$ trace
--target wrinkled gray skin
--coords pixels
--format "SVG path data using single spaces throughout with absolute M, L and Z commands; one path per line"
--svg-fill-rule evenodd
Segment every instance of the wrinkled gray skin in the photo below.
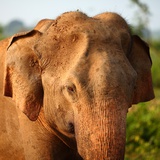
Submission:
M 48 160 L 52 159 L 57 160 L 79 159 L 90 160 L 105 160 L 109 159 L 118 160 L 123 160 L 124 156 L 126 124 L 126 118 L 129 107 L 133 104 L 150 100 L 154 98 L 151 74 L 151 62 L 148 45 L 137 36 L 132 36 L 125 20 L 117 14 L 106 12 L 91 18 L 80 12 L 68 12 L 60 16 L 46 27 L 45 23 L 41 23 L 41 26 L 28 33 L 17 35 L 8 40 L 1 42 L 1 53 L 5 60 L 1 62 L 4 67 L 5 72 L 0 73 L 4 76 L 4 95 L 12 97 L 16 104 L 8 98 L 1 96 L 2 102 L 1 107 L 3 111 L 0 123 L 5 122 L 5 128 L 1 131 L 4 135 L 0 141 L 1 145 L 11 142 L 11 146 L 0 147 L 0 153 L 8 152 L 8 148 L 13 157 L 9 159 L 20 159 L 35 160 L 37 159 Z M 0 154 L 0 159 L 6 159 L 5 154 Z M 15 104 L 17 105 L 20 109 L 16 109 Z M 5 139 L 6 135 L 8 135 L 9 139 Z M 8 132 L 13 130 L 12 135 Z

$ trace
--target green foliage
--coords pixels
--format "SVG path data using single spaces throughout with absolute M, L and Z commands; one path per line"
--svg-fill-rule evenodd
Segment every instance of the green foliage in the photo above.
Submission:
M 145 13 L 149 13 L 149 9 L 147 5 L 139 0 L 131 0 L 131 2 L 137 4 L 135 5 L 139 6 L 140 9 Z
M 152 61 L 152 72 L 153 86 L 156 87 L 160 88 L 160 72 L 159 74 L 160 66 L 160 43 L 159 41 L 156 41 L 152 42 L 150 46 L 151 46 L 150 48 L 152 49 L 150 49 Z
M 127 136 L 125 160 L 158 160 L 160 156 L 160 106 L 160 90 L 158 89 L 154 91 L 156 91 L 156 99 L 155 99 L 150 102 L 145 103 L 141 103 L 137 105 L 132 107 L 128 114 L 127 121 Z
M 160 39 L 159 40 L 154 40 L 152 41 L 151 46 L 154 49 L 153 52 L 157 52 L 157 54 L 159 54 L 160 55 Z M 158 53 L 159 52 L 159 53 Z
M 0 40 L 2 40 L 4 38 L 3 33 L 3 28 L 0 24 Z

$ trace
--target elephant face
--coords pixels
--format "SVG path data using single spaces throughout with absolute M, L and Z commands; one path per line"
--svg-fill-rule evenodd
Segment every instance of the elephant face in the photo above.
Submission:
M 52 129 L 57 131 L 70 138 L 76 140 L 78 151 L 82 158 L 87 160 L 92 159 L 123 159 L 125 142 L 125 126 L 126 116 L 128 109 L 132 104 L 144 101 L 148 101 L 154 97 L 151 80 L 151 61 L 147 45 L 137 36 L 131 36 L 128 26 L 122 17 L 114 13 L 104 13 L 91 18 L 80 12 L 68 12 L 57 18 L 47 31 L 40 35 L 33 48 L 33 52 L 28 52 L 36 58 L 37 66 L 32 70 L 27 67 L 26 84 L 31 85 L 29 75 L 35 80 L 36 90 L 33 86 L 33 94 L 37 99 L 33 100 L 42 107 L 42 95 L 43 97 L 43 105 L 44 115 L 47 122 Z M 31 120 L 35 120 L 40 110 L 33 107 L 35 112 L 28 108 L 25 112 Z M 14 82 L 12 82 L 12 88 L 18 88 L 18 85 L 14 86 Z M 26 58 L 22 63 L 24 65 L 26 62 Z M 22 107 L 27 108 L 22 103 Z M 143 60 L 145 58 L 145 66 Z M 33 105 L 28 105 L 29 108 Z

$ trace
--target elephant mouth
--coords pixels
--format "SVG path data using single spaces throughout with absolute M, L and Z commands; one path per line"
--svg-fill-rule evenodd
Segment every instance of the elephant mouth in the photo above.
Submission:
M 68 132 L 73 135 L 75 134 L 75 128 L 73 123 L 71 121 L 68 125 Z
M 66 125 L 62 128 L 57 128 L 57 130 L 65 136 L 68 136 L 66 137 L 73 139 L 71 138 L 75 138 L 75 126 L 73 122 L 70 122 L 66 123 Z

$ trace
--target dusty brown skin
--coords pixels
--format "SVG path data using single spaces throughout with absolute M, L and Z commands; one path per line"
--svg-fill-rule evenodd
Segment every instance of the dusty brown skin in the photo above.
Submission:
M 91 18 L 80 12 L 68 12 L 60 16 L 54 21 L 46 27 L 43 21 L 32 31 L 28 33 L 17 35 L 10 39 L 2 41 L 0 45 L 1 65 L 5 69 L 1 71 L 1 101 L 0 106 L 2 109 L 0 122 L 2 127 L 0 141 L 0 159 L 19 159 L 66 160 L 71 159 L 98 160 L 123 160 L 124 156 L 126 124 L 126 117 L 128 109 L 133 104 L 150 100 L 154 98 L 151 74 L 151 62 L 148 45 L 137 36 L 132 36 L 127 24 L 123 18 L 114 13 L 104 13 Z M 8 96 L 13 98 L 14 102 L 9 98 L 3 97 Z M 4 91 L 4 96 L 2 94 L 2 88 Z M 16 109 L 15 104 L 20 108 Z

